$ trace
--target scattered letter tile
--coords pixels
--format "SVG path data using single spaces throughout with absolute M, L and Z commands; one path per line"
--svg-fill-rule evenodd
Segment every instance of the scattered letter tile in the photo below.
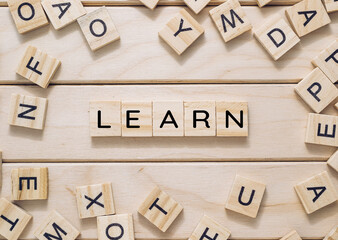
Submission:
M 152 10 L 156 7 L 159 1 L 160 0 L 140 0 L 145 6 Z
M 163 29 L 159 32 L 159 36 L 171 47 L 172 47 L 177 54 L 180 55 L 200 36 L 204 33 L 203 27 L 183 8 L 176 16 L 169 21 Z
M 12 187 L 12 200 L 31 200 L 48 199 L 48 168 L 20 168 L 12 169 L 11 173 Z
M 257 3 L 259 7 L 262 7 L 266 5 L 272 1 L 273 0 L 257 0 Z
M 79 217 L 80 219 L 93 217 L 105 215 L 115 214 L 115 208 L 114 203 L 111 183 L 105 183 L 101 184 L 97 184 L 93 185 L 81 186 L 76 188 L 76 197 Z
M 243 214 L 252 218 L 256 218 L 265 190 L 265 184 L 260 183 L 237 175 L 227 202 L 226 205 L 226 209 L 234 211 L 238 213 Z
M 163 232 L 167 230 L 183 209 L 183 207 L 172 198 L 168 194 L 156 187 L 148 196 L 138 209 L 138 212 L 142 215 L 157 227 Z
M 94 101 L 90 103 L 90 133 L 92 137 L 121 136 L 121 101 Z
M 278 15 L 276 15 L 266 20 L 266 22 L 261 25 L 258 29 L 254 31 L 254 35 L 257 39 L 259 41 L 272 57 L 274 60 L 278 60 L 282 56 L 298 43 L 300 40 L 297 36 L 282 17 Z
M 41 3 L 51 22 L 53 26 L 56 30 L 58 30 L 74 22 L 80 17 L 86 14 L 86 11 L 82 4 L 80 0 L 43 0 Z
M 152 102 L 122 102 L 122 137 L 152 137 Z
M 296 185 L 295 189 L 304 207 L 307 214 L 310 214 L 338 200 L 338 194 L 326 171 L 323 172 L 308 179 Z
M 324 2 L 326 9 L 328 13 L 332 13 L 338 11 L 338 1 L 336 0 L 324 0 Z
M 312 63 L 323 71 L 330 80 L 334 83 L 338 80 L 338 41 L 336 40 L 330 44 L 327 48 L 320 52 L 319 56 L 312 60 Z M 337 3 L 338 5 L 338 0 Z
M 334 146 L 338 147 L 338 135 L 337 137 L 338 131 L 337 125 L 338 121 L 338 117 L 336 116 L 310 113 L 308 119 L 308 121 L 305 142 L 307 143 L 318 144 L 323 145 Z
M 101 216 L 97 218 L 98 240 L 110 240 L 114 239 L 123 240 L 134 240 L 134 232 L 133 219 L 132 214 L 117 214 L 119 215 Z
M 217 130 L 217 136 L 228 136 L 232 137 L 237 136 L 248 136 L 248 106 L 247 102 L 216 102 L 216 108 Z
M 213 8 L 209 13 L 225 42 L 227 42 L 247 31 L 251 30 L 252 26 L 250 22 L 240 4 L 238 0 L 228 0 L 222 4 L 217 7 Z
M 292 231 L 280 239 L 281 240 L 302 240 L 298 233 L 294 230 Z
M 17 74 L 18 74 L 27 79 L 40 86 L 40 87 L 47 88 L 49 84 L 51 79 L 57 70 L 61 63 L 60 61 L 39 50 L 35 47 L 29 46 L 26 51 L 17 69 Z
M 326 76 L 318 67 L 310 73 L 301 81 L 296 85 L 295 90 L 298 94 L 316 113 L 320 113 L 325 108 L 334 100 L 338 97 L 338 89 Z
M 70 224 L 66 219 L 57 212 L 54 209 L 35 231 L 34 234 L 39 240 L 53 239 L 71 240 L 75 240 L 80 233 L 77 229 Z M 59 238 L 55 237 L 59 235 Z
M 77 20 L 84 35 L 92 51 L 95 51 L 115 41 L 120 39 L 119 34 L 108 11 L 105 7 L 102 7 L 81 17 Z
M 188 240 L 213 240 L 211 239 L 217 240 L 227 240 L 229 237 L 231 233 L 228 229 L 209 217 L 207 216 L 203 216 L 203 217 Z
M 299 37 L 301 37 L 317 29 L 330 23 L 331 21 L 321 1 L 319 0 L 304 0 L 296 4 L 286 10 L 286 15 L 293 28 Z
M 40 129 L 40 130 L 44 128 L 45 117 L 47 108 L 47 99 L 16 94 L 12 94 L 11 98 L 9 118 L 9 124 L 12 125 L 30 128 L 36 129 Z
M 338 225 L 336 226 L 327 234 L 323 240 L 338 240 Z
M 338 149 L 329 159 L 327 163 L 328 163 L 328 165 L 338 172 Z
M 8 0 L 7 2 L 11 13 L 17 28 L 18 32 L 22 34 L 38 28 L 47 25 L 48 21 L 44 11 L 41 4 L 41 0 L 24 0 L 26 1 L 18 0 Z
M 198 14 L 203 8 L 207 6 L 210 1 L 211 0 L 184 0 L 185 4 L 196 14 Z
M 170 101 L 166 102 L 156 101 L 153 104 L 153 136 L 184 136 L 184 116 L 183 101 Z
M 24 210 L 13 204 L 4 198 L 0 198 L 0 234 L 4 237 L 9 240 L 17 240 L 21 234 L 32 217 L 26 212 Z
M 214 101 L 189 102 L 184 102 L 185 114 L 185 136 L 216 136 L 216 105 Z

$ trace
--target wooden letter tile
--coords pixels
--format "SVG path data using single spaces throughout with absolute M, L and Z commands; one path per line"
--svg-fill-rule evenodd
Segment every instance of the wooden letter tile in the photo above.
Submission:
M 188 240 L 212 240 L 210 239 L 219 240 L 227 240 L 229 237 L 231 233 L 228 229 L 209 217 L 207 216 L 203 216 L 203 217 L 192 234 Z
M 47 99 L 16 94 L 12 94 L 11 98 L 9 118 L 9 124 L 12 125 L 19 126 L 36 129 L 40 129 L 40 130 L 44 128 L 45 117 L 47 108 Z
M 302 240 L 298 233 L 294 230 L 292 231 L 280 239 L 281 240 Z
M 168 194 L 156 187 L 152 191 L 141 205 L 137 211 L 157 227 L 163 232 L 167 230 L 183 209 L 183 207 L 172 198 Z
M 122 131 L 121 130 L 121 101 L 94 101 L 90 103 L 90 133 L 92 137 L 121 136 Z
M 216 115 L 215 113 L 216 109 L 216 105 L 214 101 L 205 101 L 201 102 L 184 102 L 185 114 L 185 136 L 216 136 Z
M 258 29 L 254 31 L 254 35 L 257 39 L 259 41 L 272 57 L 274 60 L 278 60 L 282 56 L 298 43 L 300 40 L 297 36 L 282 17 L 277 14 L 269 19 Z
M 333 42 L 325 49 L 314 59 L 312 61 L 313 64 L 321 69 L 332 82 L 335 83 L 338 79 L 338 41 L 336 40 Z M 337 3 L 338 5 L 338 0 Z
M 58 30 L 74 22 L 80 17 L 86 14 L 86 11 L 82 4 L 80 0 L 43 0 L 41 3 L 47 15 L 53 26 L 56 30 Z
M 93 217 L 105 215 L 115 214 L 115 208 L 114 203 L 111 183 L 105 183 L 101 184 L 97 184 L 93 185 L 81 186 L 76 188 L 76 197 L 79 217 L 80 219 Z
M 266 5 L 272 1 L 273 0 L 256 0 L 259 7 L 262 7 Z
M 338 130 L 337 125 L 338 121 L 338 117 L 329 115 L 317 114 L 310 113 L 308 119 L 308 121 L 305 142 L 307 143 L 318 144 L 323 145 L 334 146 L 338 147 Z
M 328 13 L 332 13 L 338 11 L 338 1 L 336 0 L 324 0 L 324 2 L 326 9 Z
M 75 240 L 80 233 L 77 229 L 70 224 L 64 217 L 60 215 L 57 211 L 53 210 L 48 216 L 35 231 L 34 234 L 39 240 L 53 239 L 71 240 Z
M 12 187 L 12 200 L 29 200 L 48 199 L 48 168 L 19 168 L 17 169 L 12 169 L 11 173 Z
M 251 30 L 252 26 L 250 22 L 240 4 L 238 0 L 228 0 L 222 4 L 217 7 L 213 8 L 209 13 L 225 42 L 227 42 L 231 40 L 245 32 Z
M 0 234 L 4 237 L 9 240 L 14 240 L 18 239 L 21 234 L 32 217 L 26 212 L 24 210 L 13 204 L 4 198 L 0 198 Z
M 327 163 L 328 163 L 328 165 L 338 172 L 338 149 L 329 159 Z
M 296 85 L 295 90 L 304 101 L 317 113 L 319 113 L 331 103 L 331 102 L 337 98 L 338 94 L 338 89 L 326 76 L 318 67 L 310 73 L 301 81 Z
M 57 70 L 61 63 L 60 61 L 39 50 L 35 47 L 29 46 L 26 51 L 18 67 L 16 72 L 23 77 L 44 88 L 47 88 L 51 79 Z
M 140 0 L 145 6 L 152 10 L 156 7 L 159 1 L 160 0 Z
M 152 102 L 122 102 L 122 137 L 152 137 Z
M 175 101 L 169 102 L 154 101 L 153 104 L 153 136 L 184 136 L 184 116 L 183 101 Z
M 286 15 L 293 28 L 299 37 L 301 37 L 317 29 L 330 23 L 331 21 L 321 1 L 319 0 L 304 0 L 296 4 L 286 10 Z
M 327 172 L 325 171 L 308 179 L 302 182 L 295 186 L 295 189 L 302 203 L 307 214 L 310 214 L 338 200 L 338 194 L 336 191 L 335 187 L 331 181 Z
M 338 240 L 338 225 L 336 226 L 327 234 L 323 240 Z
M 217 136 L 228 136 L 232 137 L 237 136 L 248 136 L 248 106 L 247 102 L 216 102 L 216 108 L 217 130 Z
M 120 39 L 119 34 L 108 11 L 104 6 L 98 9 L 83 16 L 78 18 L 78 22 L 83 33 L 92 51 L 97 50 L 107 45 Z
M 133 219 L 132 214 L 117 214 L 119 215 L 102 216 L 97 218 L 98 240 L 110 240 L 114 239 L 123 240 L 134 240 L 134 232 Z
M 38 28 L 47 25 L 48 21 L 41 4 L 41 0 L 24 0 L 26 1 L 18 0 L 8 0 L 7 2 L 11 13 L 17 28 L 18 32 L 22 34 Z
M 252 218 L 256 218 L 265 190 L 265 184 L 260 183 L 237 175 L 227 202 L 226 205 L 226 209 L 228 209 L 244 215 L 248 216 Z
M 163 29 L 159 32 L 159 36 L 179 55 L 180 55 L 200 36 L 204 33 L 203 27 L 183 8 L 174 18 L 169 21 Z
M 185 4 L 196 14 L 198 14 L 203 8 L 207 6 L 210 1 L 211 0 L 184 0 Z

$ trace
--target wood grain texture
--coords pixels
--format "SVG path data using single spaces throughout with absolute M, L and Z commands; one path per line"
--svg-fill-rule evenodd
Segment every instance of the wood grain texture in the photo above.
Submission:
M 332 147 L 304 143 L 307 123 L 308 114 L 311 110 L 294 91 L 295 84 L 273 85 L 229 85 L 219 84 L 215 85 L 202 85 L 112 86 L 51 86 L 47 89 L 42 89 L 37 86 L 0 86 L 0 145 L 3 151 L 3 162 L 24 161 L 170 161 L 228 161 L 251 160 L 269 161 L 290 160 L 326 160 L 333 154 L 336 149 Z M 184 137 L 122 138 L 118 137 L 102 138 L 90 138 L 90 130 L 89 105 L 90 101 L 116 100 L 129 101 L 206 101 L 206 100 L 223 101 L 248 102 L 250 135 L 246 138 Z M 8 125 L 9 101 L 12 93 L 27 94 L 42 97 L 49 97 L 49 106 L 44 131 L 17 127 Z M 331 105 L 321 113 L 337 115 L 336 109 Z
M 294 229 L 298 232 L 303 239 L 321 239 L 337 224 L 338 212 L 338 202 L 326 207 L 309 216 L 305 212 L 293 188 L 299 182 L 322 171 L 328 171 L 336 188 L 338 184 L 338 175 L 324 163 L 126 163 L 98 163 L 94 164 L 84 163 L 75 164 L 67 163 L 38 163 L 34 164 L 22 163 L 20 167 L 48 167 L 50 175 L 50 192 L 48 201 L 30 201 L 17 203 L 34 217 L 32 222 L 21 235 L 21 239 L 34 239 L 33 232 L 41 222 L 37 219 L 45 219 L 51 210 L 56 210 L 76 228 L 81 232 L 80 239 L 96 239 L 97 235 L 96 218 L 80 220 L 77 215 L 76 203 L 74 190 L 76 186 L 101 182 L 112 182 L 114 191 L 117 214 L 129 213 L 133 214 L 136 239 L 187 239 L 191 234 L 204 214 L 212 218 L 230 230 L 232 239 L 277 239 Z M 224 209 L 225 203 L 236 174 L 267 183 L 266 194 L 262 202 L 259 216 L 255 220 L 247 217 Z M 156 184 L 184 207 L 184 211 L 177 218 L 167 232 L 163 233 L 137 212 L 138 207 Z M 19 164 L 4 164 L 4 182 L 1 192 L 1 197 L 10 197 L 10 170 Z
M 181 7 L 159 7 L 152 11 L 148 9 L 139 7 L 107 7 L 116 27 L 119 31 L 121 40 L 93 53 L 88 46 L 78 24 L 73 24 L 58 32 L 51 26 L 47 26 L 21 36 L 15 30 L 15 26 L 7 8 L 0 8 L 0 16 L 2 23 L 0 30 L 0 39 L 6 39 L 6 47 L 0 49 L 0 57 L 7 64 L 0 64 L 0 83 L 4 84 L 31 83 L 15 74 L 15 70 L 18 64 L 18 57 L 21 57 L 29 44 L 33 45 L 62 61 L 62 65 L 53 78 L 52 83 L 66 84 L 75 83 L 160 83 L 170 82 L 177 83 L 254 82 L 276 83 L 297 82 L 307 75 L 314 68 L 310 61 L 317 56 L 323 48 L 333 42 L 338 37 L 338 14 L 331 14 L 332 23 L 302 38 L 301 42 L 276 62 L 272 61 L 270 56 L 253 36 L 251 32 L 244 33 L 226 45 L 209 15 L 210 7 L 205 8 L 200 14 L 194 17 L 203 27 L 207 31 L 182 56 L 178 56 L 165 42 L 158 37 L 158 33 L 173 16 L 180 11 Z M 261 9 L 257 7 L 242 7 L 254 28 L 258 27 L 271 16 L 277 13 L 284 15 L 285 7 L 266 7 Z M 96 8 L 86 9 L 90 12 Z

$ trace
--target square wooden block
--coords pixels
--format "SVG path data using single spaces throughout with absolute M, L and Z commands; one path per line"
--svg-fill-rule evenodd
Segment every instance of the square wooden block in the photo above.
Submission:
M 207 6 L 210 1 L 211 0 L 184 0 L 185 4 L 196 14 L 199 14 L 201 10 Z
M 327 234 L 323 240 L 338 240 L 338 225 L 336 226 Z
M 338 147 L 338 130 L 337 125 L 338 121 L 338 117 L 336 116 L 320 114 L 316 114 L 310 113 L 308 119 L 306 134 L 305 141 L 307 143 L 317 144 L 321 145 L 334 146 Z
M 172 198 L 168 194 L 156 187 L 152 191 L 147 197 L 141 205 L 137 211 L 142 215 L 163 232 L 167 232 L 166 231 L 181 212 L 184 208 Z
M 296 185 L 295 188 L 299 198 L 300 199 L 307 214 L 310 214 L 338 200 L 338 194 L 335 187 L 331 181 L 327 172 L 325 171 L 308 179 Z
M 260 205 L 264 195 L 265 189 L 265 184 L 254 181 L 237 175 L 234 182 L 232 189 L 226 204 L 226 209 L 228 209 L 244 215 L 248 216 L 252 218 L 256 218 Z
M 140 0 L 146 7 L 152 10 L 156 7 L 159 1 L 160 0 Z
M 192 234 L 188 240 L 197 240 L 212 239 L 223 240 L 227 240 L 229 237 L 231 233 L 228 229 L 209 217 L 204 215 Z
M 203 27 L 183 8 L 175 17 L 171 19 L 159 33 L 159 36 L 179 55 L 180 55 L 200 36 L 204 33 Z
M 18 0 L 7 0 L 8 6 L 15 23 L 18 32 L 22 34 L 33 30 L 48 24 L 48 21 L 44 11 L 41 4 L 41 0 L 24 0 L 26 1 Z
M 290 7 L 286 11 L 286 15 L 292 27 L 299 37 L 305 36 L 307 34 L 313 31 L 330 23 L 331 21 L 321 1 L 319 0 L 302 0 L 302 1 Z
M 152 102 L 122 102 L 122 137 L 152 137 Z
M 266 5 L 272 1 L 273 0 L 256 0 L 259 7 L 262 7 Z
M 319 113 L 323 110 L 333 101 L 338 97 L 338 89 L 326 76 L 318 67 L 310 73 L 301 81 L 296 85 L 295 90 L 302 99 L 308 104 L 311 109 L 317 113 Z
M 217 7 L 213 8 L 209 13 L 225 42 L 227 42 L 235 38 L 243 33 L 252 29 L 252 26 L 250 22 L 240 4 L 238 0 L 228 0 L 222 4 Z
M 133 219 L 132 214 L 117 214 L 119 215 L 102 216 L 97 218 L 98 240 L 110 240 L 114 239 L 123 240 L 134 240 L 134 232 Z
M 199 102 L 191 101 L 192 102 L 186 101 L 188 102 L 184 102 L 185 116 L 185 136 L 216 136 L 216 103 L 213 101 L 204 101 Z
M 328 165 L 338 172 L 338 149 L 329 159 L 327 163 L 328 163 Z
M 153 136 L 184 136 L 184 114 L 183 101 L 153 101 Z
M 74 22 L 80 17 L 86 14 L 86 11 L 82 4 L 80 0 L 43 0 L 41 3 L 47 15 L 53 26 L 56 30 L 58 30 Z
M 45 119 L 47 107 L 47 99 L 16 94 L 12 94 L 11 98 L 9 118 L 9 124 L 12 125 L 43 130 L 44 126 Z
M 90 104 L 90 136 L 94 137 L 122 136 L 121 121 L 121 101 L 91 101 Z
M 274 60 L 278 60 L 281 57 L 293 47 L 301 41 L 294 32 L 282 17 L 278 15 L 274 15 L 274 16 L 268 19 L 256 30 L 254 30 L 254 35 L 257 39 L 259 41 L 272 57 Z
M 227 136 L 231 137 L 240 136 L 248 136 L 248 102 L 216 102 L 216 108 L 217 130 L 217 136 Z
M 294 230 L 292 231 L 280 239 L 281 240 L 302 240 L 298 233 Z
M 17 206 L 13 204 L 4 198 L 0 198 L 0 234 L 4 237 L 9 240 L 14 240 L 18 239 L 21 234 L 32 217 L 25 211 Z
M 103 183 L 101 184 L 97 184 L 84 186 L 76 187 L 76 196 L 79 218 L 81 219 L 88 218 L 105 215 L 115 214 L 115 209 L 112 188 L 111 183 Z
M 84 35 L 92 51 L 95 51 L 107 45 L 120 39 L 120 36 L 107 9 L 104 7 L 102 7 L 85 15 L 81 17 L 77 20 Z
M 12 200 L 31 200 L 48 199 L 48 168 L 44 167 L 45 168 L 22 168 L 12 169 L 11 173 L 12 191 Z
M 73 226 L 60 214 L 56 211 L 54 209 L 35 231 L 34 234 L 39 240 L 43 240 L 55 238 L 57 238 L 53 236 L 59 236 L 59 239 L 66 240 L 75 240 L 80 233 L 77 229 Z
M 60 61 L 39 50 L 35 47 L 29 46 L 26 51 L 17 68 L 16 73 L 23 77 L 40 86 L 40 87 L 47 88 L 49 84 L 52 77 L 53 77 L 61 63 Z
M 337 82 L 338 78 L 338 40 L 336 40 L 330 44 L 327 48 L 320 52 L 320 53 L 316 58 L 312 60 L 312 63 L 323 71 L 328 78 L 334 83 Z M 337 3 L 338 5 L 338 0 Z
M 326 9 L 328 13 L 332 13 L 338 11 L 338 1 L 336 0 L 324 0 L 324 2 Z

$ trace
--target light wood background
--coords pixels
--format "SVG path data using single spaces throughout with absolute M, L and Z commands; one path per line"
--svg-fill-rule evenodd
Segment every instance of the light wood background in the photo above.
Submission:
M 217 220 L 232 231 L 231 239 L 278 239 L 293 229 L 297 230 L 304 239 L 322 239 L 338 221 L 338 202 L 310 215 L 306 214 L 293 188 L 295 184 L 324 170 L 328 171 L 335 185 L 338 186 L 338 174 L 327 167 L 325 162 L 337 148 L 304 143 L 307 119 L 310 110 L 294 92 L 295 84 L 312 70 L 311 59 L 338 36 L 338 14 L 330 14 L 332 23 L 302 38 L 300 43 L 277 62 L 273 61 L 263 48 L 252 36 L 252 32 L 246 33 L 226 45 L 208 15 L 210 7 L 206 7 L 199 16 L 193 15 L 207 31 L 184 55 L 179 57 L 156 34 L 170 18 L 181 9 L 182 0 L 161 0 L 159 5 L 173 5 L 168 7 L 158 7 L 153 11 L 140 6 L 139 0 L 83 0 L 84 5 L 114 5 L 108 9 L 121 36 L 121 40 L 94 53 L 88 47 L 78 25 L 74 24 L 57 32 L 50 25 L 24 35 L 17 33 L 5 0 L 0 0 L 0 67 L 0 148 L 3 152 L 3 183 L 0 196 L 9 199 L 11 190 L 10 169 L 21 167 L 49 167 L 49 197 L 47 201 L 18 201 L 14 202 L 35 216 L 22 235 L 21 239 L 35 239 L 32 232 L 51 210 L 56 209 L 81 231 L 80 239 L 97 239 L 95 219 L 78 220 L 74 192 L 75 186 L 112 181 L 117 213 L 133 213 L 136 239 L 158 240 L 162 239 L 179 240 L 187 239 L 204 213 Z M 174 138 L 89 138 L 89 100 L 208 100 L 249 101 L 249 138 L 190 137 Z M 162 233 L 135 211 L 154 185 L 158 185 L 184 206 L 184 210 L 167 233 Z M 60 59 L 62 65 L 48 89 L 42 89 L 16 75 L 15 68 L 28 45 L 33 45 Z M 267 190 L 257 219 L 253 219 L 225 210 L 224 206 L 236 173 L 267 184 Z M 7 122 L 11 93 L 17 93 L 49 98 L 45 130 L 41 131 L 9 126 Z M 299 0 L 273 0 L 271 5 L 284 5 L 262 8 L 254 7 L 256 0 L 241 0 L 244 9 L 254 27 L 258 27 L 269 17 L 276 13 L 283 15 L 286 8 Z M 336 114 L 333 106 L 329 106 L 323 113 Z M 225 0 L 212 0 L 210 5 L 217 5 Z M 87 7 L 87 11 L 92 11 L 96 7 Z

